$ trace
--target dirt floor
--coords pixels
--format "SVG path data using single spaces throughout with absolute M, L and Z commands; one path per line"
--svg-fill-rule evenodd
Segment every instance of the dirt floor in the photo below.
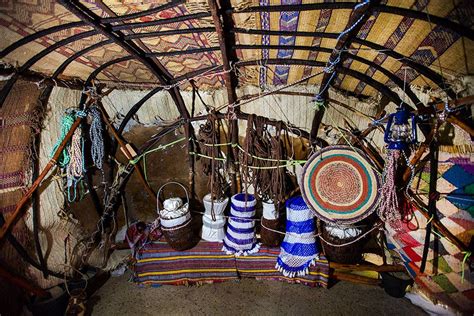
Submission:
M 423 311 L 410 303 L 407 299 L 399 299 L 388 296 L 381 288 L 342 282 L 335 285 L 330 290 L 319 288 L 311 288 L 301 285 L 295 285 L 274 281 L 258 281 L 251 279 L 244 279 L 239 282 L 228 282 L 197 287 L 172 286 L 150 287 L 142 288 L 128 281 L 128 274 L 120 277 L 111 277 L 103 287 L 89 300 L 92 310 L 92 315 L 243 315 L 393 315 L 426 315 Z

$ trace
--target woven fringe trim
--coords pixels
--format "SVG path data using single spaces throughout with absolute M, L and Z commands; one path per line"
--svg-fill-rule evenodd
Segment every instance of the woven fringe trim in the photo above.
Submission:
M 244 255 L 242 256 L 246 256 L 250 254 L 256 253 L 260 250 L 261 244 L 262 243 L 256 243 L 251 249 L 247 250 L 241 250 L 236 252 L 233 250 L 228 249 L 225 245 L 223 246 L 222 251 L 223 251 L 228 255 L 232 255 L 232 254 L 238 257 Z
M 288 277 L 293 278 L 297 276 L 304 276 L 308 274 L 311 266 L 315 266 L 316 260 L 320 259 L 318 254 L 317 256 L 305 264 L 303 269 L 299 271 L 289 271 L 279 265 L 278 260 L 275 266 L 276 269 L 281 272 L 284 276 Z

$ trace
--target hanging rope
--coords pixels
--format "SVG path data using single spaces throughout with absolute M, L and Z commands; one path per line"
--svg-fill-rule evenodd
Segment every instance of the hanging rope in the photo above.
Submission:
M 285 198 L 286 186 L 286 172 L 285 168 L 275 168 L 270 170 L 270 189 L 271 199 L 278 204 L 280 203 L 284 203 Z M 287 156 L 286 149 L 282 141 L 281 137 L 282 127 L 282 123 L 280 122 L 277 124 L 276 135 L 270 139 L 270 157 L 276 161 L 276 165 L 279 165 L 281 160 L 285 159 Z M 286 131 L 286 135 L 287 141 L 289 136 Z
M 102 170 L 103 166 L 104 152 L 103 129 L 100 110 L 95 105 L 90 108 L 89 116 L 90 115 L 92 120 L 91 122 L 90 129 L 91 153 L 92 159 L 94 164 L 97 168 Z
M 53 148 L 51 152 L 50 157 L 52 157 L 57 150 L 59 146 L 62 142 L 71 128 L 75 120 L 74 110 L 67 110 L 63 116 L 61 120 L 61 133 L 59 138 Z M 65 146 L 59 157 L 57 162 L 60 167 L 64 168 L 69 164 L 70 158 L 69 153 L 68 146 Z
M 204 155 L 211 157 L 211 161 L 203 161 L 203 173 L 209 177 L 208 184 L 211 194 L 212 200 L 218 200 L 224 197 L 225 188 L 227 183 L 224 176 L 221 172 L 225 170 L 225 160 L 219 147 L 217 146 L 213 147 L 207 146 L 203 146 L 200 150 Z M 206 123 L 201 125 L 198 134 L 198 141 L 211 144 L 218 144 L 220 141 L 220 130 L 221 126 L 220 121 L 216 114 L 213 112 L 208 115 Z
M 74 131 L 68 151 L 69 163 L 65 166 L 66 170 L 66 176 L 67 182 L 66 184 L 68 192 L 68 200 L 71 202 L 75 200 L 77 195 L 76 193 L 77 185 L 82 178 L 84 174 L 85 169 L 84 158 L 84 141 L 82 135 L 82 130 L 79 125 L 78 128 Z M 87 114 L 83 111 L 76 111 L 75 114 L 76 117 L 85 117 Z M 81 198 L 85 195 L 82 189 Z M 73 191 L 73 195 L 71 198 L 71 188 Z

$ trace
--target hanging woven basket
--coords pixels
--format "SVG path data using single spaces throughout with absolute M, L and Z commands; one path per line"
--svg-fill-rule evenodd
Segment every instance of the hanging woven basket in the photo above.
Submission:
M 192 218 L 189 209 L 189 196 L 185 187 L 181 184 L 177 182 L 169 182 L 161 186 L 157 194 L 157 212 L 160 217 L 161 228 L 166 241 L 173 249 L 180 251 L 186 250 L 192 248 L 196 243 L 196 236 L 193 231 Z M 158 203 L 160 194 L 164 187 L 171 184 L 179 185 L 185 192 L 187 201 L 181 208 L 181 210 L 185 210 L 180 216 L 172 218 L 162 218 L 160 208 Z

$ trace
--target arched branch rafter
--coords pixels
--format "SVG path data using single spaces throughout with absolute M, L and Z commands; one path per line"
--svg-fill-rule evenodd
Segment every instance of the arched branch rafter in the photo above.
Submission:
M 426 12 L 405 8 L 378 4 L 373 7 L 373 11 L 392 14 L 429 22 L 439 25 L 469 39 L 474 40 L 474 33 L 472 29 L 463 25 L 443 17 L 432 15 Z M 291 11 L 295 12 L 308 11 L 314 11 L 326 9 L 332 10 L 337 9 L 353 9 L 357 3 L 351 2 L 336 2 L 334 3 L 307 3 L 295 5 L 280 5 L 258 6 L 254 6 L 239 10 L 227 10 L 226 13 L 231 14 L 247 13 L 266 12 L 276 12 Z
M 332 49 L 322 47 L 312 46 L 299 46 L 277 45 L 235 45 L 233 49 L 278 49 L 299 50 L 320 52 L 331 53 Z M 391 72 L 383 67 L 373 62 L 353 54 L 347 52 L 347 58 L 349 58 L 360 62 L 370 67 L 374 67 L 374 68 L 382 73 L 397 85 L 402 91 L 404 87 L 402 80 Z M 410 86 L 406 86 L 405 90 L 408 96 L 415 106 L 422 104 L 413 91 Z
M 85 32 L 79 33 L 57 42 L 54 44 L 46 48 L 31 58 L 21 66 L 15 74 L 8 81 L 5 85 L 0 92 L 0 107 L 2 106 L 7 96 L 15 83 L 22 74 L 37 62 L 55 50 L 66 45 L 84 38 L 92 36 L 98 33 L 94 30 Z
M 173 0 L 169 2 L 151 9 L 146 10 L 129 14 L 119 16 L 115 17 L 111 17 L 101 18 L 100 21 L 102 23 L 110 23 L 123 22 L 128 20 L 135 19 L 146 16 L 155 14 L 165 10 L 173 8 L 177 6 L 186 2 L 185 0 Z
M 449 85 L 445 83 L 446 81 L 442 76 L 428 67 L 417 62 L 393 50 L 376 43 L 354 37 L 353 42 L 381 52 L 392 58 L 396 59 L 407 66 L 415 70 L 420 74 L 428 78 L 441 88 L 445 90 L 449 97 L 453 99 L 456 98 L 456 95 Z M 289 36 L 312 37 L 317 37 L 335 39 L 340 35 L 336 33 L 293 31 L 278 31 L 254 29 L 249 29 L 235 28 L 233 32 L 245 34 L 278 36 Z
M 67 29 L 84 26 L 85 22 L 79 21 L 77 22 L 73 22 L 59 25 L 48 28 L 29 35 L 24 37 L 8 46 L 0 52 L 0 58 L 3 58 L 18 48 L 33 41 L 45 36 Z
M 58 67 L 51 77 L 52 79 L 56 79 L 67 67 L 70 64 L 78 58 L 84 55 L 89 52 L 106 45 L 113 43 L 113 41 L 111 40 L 104 40 L 81 50 L 72 55 Z

